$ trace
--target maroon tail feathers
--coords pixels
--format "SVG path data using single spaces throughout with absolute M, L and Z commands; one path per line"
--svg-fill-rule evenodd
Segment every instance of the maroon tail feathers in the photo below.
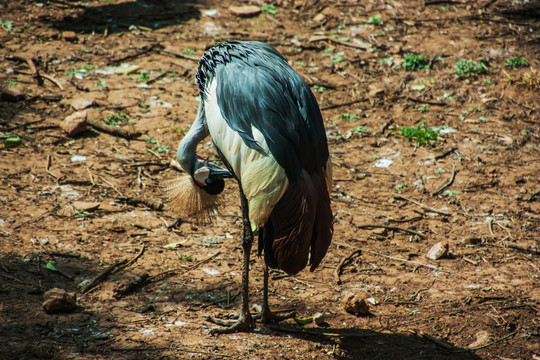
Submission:
M 309 259 L 310 271 L 314 271 L 323 259 L 330 245 L 333 233 L 333 217 L 330 206 L 330 200 L 324 176 L 317 174 L 309 175 L 304 170 L 296 183 L 290 186 L 275 207 L 271 215 L 271 219 L 274 229 L 272 248 L 278 267 L 292 276 L 305 268 Z

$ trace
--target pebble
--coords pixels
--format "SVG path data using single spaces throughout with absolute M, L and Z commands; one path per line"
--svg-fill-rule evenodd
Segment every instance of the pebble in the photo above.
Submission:
M 440 259 L 444 257 L 448 254 L 449 246 L 447 242 L 443 241 L 434 245 L 428 252 L 426 256 L 430 259 L 432 260 L 436 260 Z
M 66 132 L 68 136 L 72 137 L 86 130 L 87 129 L 86 118 L 87 120 L 87 115 L 86 111 L 77 111 L 67 117 L 61 122 L 60 127 Z
M 253 16 L 258 15 L 262 12 L 261 11 L 260 7 L 252 5 L 248 5 L 244 6 L 231 6 L 229 9 L 233 15 L 243 17 L 249 17 Z
M 49 314 L 61 312 L 68 312 L 73 310 L 77 307 L 76 302 L 76 297 L 75 293 L 68 293 L 66 290 L 58 288 L 53 288 L 45 293 L 44 297 L 44 301 L 42 305 L 45 312 Z
M 345 311 L 355 314 L 360 315 L 365 315 L 369 314 L 369 307 L 364 299 L 366 296 L 362 293 L 355 293 L 357 294 L 352 294 L 346 297 L 343 304 Z

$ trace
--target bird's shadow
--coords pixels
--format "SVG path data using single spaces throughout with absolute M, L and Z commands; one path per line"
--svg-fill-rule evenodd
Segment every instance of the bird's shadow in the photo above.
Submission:
M 194 5 L 197 0 L 161 0 L 131 1 L 119 3 L 106 3 L 94 6 L 86 6 L 79 3 L 53 0 L 52 3 L 57 2 L 73 9 L 70 13 L 66 12 L 66 16 L 59 20 L 51 18 L 54 28 L 63 31 L 74 31 L 78 33 L 100 33 L 107 32 L 108 34 L 125 31 L 139 27 L 153 30 L 175 25 L 200 16 L 200 12 Z
M 455 347 L 451 349 L 444 348 L 418 335 L 376 331 L 356 328 L 303 328 L 292 324 L 282 323 L 278 325 L 267 325 L 263 332 L 273 336 L 293 337 L 313 342 L 316 349 L 318 343 L 332 345 L 333 349 L 330 353 L 335 359 L 456 359 L 474 360 L 481 358 L 472 352 L 461 348 Z

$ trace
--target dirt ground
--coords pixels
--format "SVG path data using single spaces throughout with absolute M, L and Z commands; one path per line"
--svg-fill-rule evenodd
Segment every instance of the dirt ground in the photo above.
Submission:
M 182 358 L 229 359 L 539 359 L 540 289 L 539 285 L 540 183 L 540 4 L 533 1 L 298 1 L 252 2 L 264 11 L 248 18 L 234 14 L 229 7 L 249 4 L 244 1 L 52 1 L 0 1 L 0 359 L 163 359 Z M 313 274 L 306 270 L 293 278 L 279 272 L 271 273 L 271 307 L 296 310 L 300 319 L 324 312 L 326 325 L 297 325 L 292 319 L 271 327 L 260 325 L 251 333 L 211 335 L 204 315 L 233 316 L 240 307 L 241 227 L 237 184 L 228 181 L 220 214 L 212 224 L 202 225 L 174 217 L 163 200 L 163 186 L 177 175 L 171 165 L 178 143 L 196 116 L 198 101 L 194 78 L 198 58 L 214 43 L 233 39 L 266 41 L 276 47 L 311 86 L 323 112 L 334 170 L 332 205 L 335 218 L 334 242 L 321 266 Z M 77 309 L 47 315 L 42 308 L 45 292 L 55 287 L 77 293 Z M 440 130 L 437 141 L 421 145 L 402 136 L 401 128 L 420 125 Z M 262 303 L 262 262 L 253 251 L 250 302 Z M 71 137 L 59 125 L 74 112 L 94 126 Z M 344 311 L 343 300 L 353 294 L 369 303 L 369 314 L 361 316 Z M 429 69 L 406 70 L 408 52 L 427 57 Z M 449 253 L 438 261 L 425 257 L 429 250 L 439 242 L 448 243 Z M 454 64 L 471 58 L 480 66 L 459 78 Z M 218 160 L 209 142 L 199 146 L 200 155 Z M 147 280 L 128 293 L 120 289 L 138 278 Z

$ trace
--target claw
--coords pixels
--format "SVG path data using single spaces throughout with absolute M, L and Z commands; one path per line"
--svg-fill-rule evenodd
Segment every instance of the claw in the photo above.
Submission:
M 225 320 L 217 318 L 210 316 L 207 317 L 208 321 L 212 322 L 216 324 L 225 326 L 227 327 L 218 328 L 218 327 L 210 329 L 210 333 L 213 334 L 220 333 L 218 334 L 232 333 L 242 331 L 248 331 L 255 328 L 255 322 L 252 316 L 248 313 L 248 315 L 242 314 L 238 320 Z

